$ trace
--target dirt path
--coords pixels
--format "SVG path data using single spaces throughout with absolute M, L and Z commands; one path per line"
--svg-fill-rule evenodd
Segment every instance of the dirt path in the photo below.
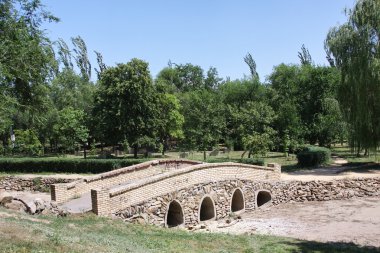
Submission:
M 350 172 L 352 171 L 342 172 L 345 169 L 341 167 L 330 167 L 328 168 L 322 168 L 306 170 L 301 170 L 293 172 L 287 172 L 289 173 L 283 172 L 281 175 L 281 180 L 288 181 L 296 180 L 299 181 L 305 181 L 320 180 L 325 181 L 342 179 L 349 178 L 367 178 L 380 177 L 380 170 L 370 170 L 367 172 Z
M 352 242 L 361 245 L 380 247 L 380 197 L 370 197 L 347 200 L 318 202 L 294 203 L 289 203 L 271 207 L 267 209 L 244 213 L 241 220 L 230 227 L 220 228 L 222 221 L 215 221 L 210 223 L 209 227 L 212 232 L 223 232 L 236 234 L 251 233 L 265 234 L 283 236 L 323 242 L 334 241 Z

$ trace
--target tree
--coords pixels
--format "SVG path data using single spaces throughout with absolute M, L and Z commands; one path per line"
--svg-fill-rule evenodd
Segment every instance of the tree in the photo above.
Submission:
M 29 129 L 25 130 L 16 130 L 14 131 L 15 137 L 15 150 L 21 153 L 34 156 L 35 155 L 40 155 L 42 152 L 42 145 L 39 140 L 35 132 L 36 131 L 30 130 L 32 129 Z
M 185 137 L 182 143 L 186 148 L 194 150 L 200 150 L 204 152 L 204 159 L 206 159 L 206 151 L 218 144 L 221 138 L 225 123 L 222 104 L 216 93 L 203 89 L 184 93 L 181 98 L 182 106 L 182 112 L 185 118 L 184 127 L 184 135 Z
M 311 56 L 308 49 L 306 48 L 304 44 L 303 44 L 301 48 L 301 52 L 298 52 L 298 56 L 300 60 L 302 66 L 303 65 L 313 65 L 312 57 Z
M 271 103 L 278 116 L 275 124 L 279 134 L 279 141 L 276 145 L 280 150 L 284 147 L 283 143 L 289 138 L 290 144 L 290 149 L 295 149 L 297 145 L 306 142 L 313 144 L 317 142 L 322 146 L 329 146 L 334 141 L 340 138 L 345 129 L 344 124 L 338 124 L 342 128 L 331 127 L 331 121 L 342 122 L 340 111 L 332 108 L 337 103 L 326 103 L 336 100 L 336 94 L 339 81 L 339 72 L 334 68 L 322 66 L 315 66 L 311 64 L 297 65 L 288 65 L 282 64 L 275 67 L 273 72 L 269 78 L 271 91 Z
M 178 140 L 183 139 L 183 129 L 182 129 L 184 122 L 184 116 L 180 113 L 181 107 L 178 99 L 174 95 L 165 93 L 163 94 L 158 94 L 158 110 L 159 116 L 158 114 L 157 120 L 158 124 L 156 125 L 159 139 L 162 146 L 162 156 L 168 147 L 168 141 L 172 138 Z
M 138 149 L 143 139 L 155 139 L 156 135 L 157 114 L 157 100 L 154 92 L 154 88 L 148 67 L 148 63 L 138 59 L 133 59 L 126 64 L 119 64 L 115 67 L 109 67 L 101 73 L 99 83 L 99 89 L 96 96 L 94 112 L 95 116 L 98 121 L 98 134 L 102 137 L 102 141 L 114 144 L 127 140 L 130 145 L 134 148 L 134 156 L 137 157 Z
M 75 109 L 71 107 L 67 107 L 58 112 L 58 119 L 57 123 L 53 126 L 54 132 L 58 141 L 62 146 L 65 150 L 71 152 L 75 150 L 77 142 L 78 143 L 84 144 L 87 140 L 89 136 L 88 134 L 89 130 L 85 127 L 84 116 L 85 116 L 83 111 Z
M 29 105 L 38 106 L 35 100 L 35 96 L 34 92 L 37 86 L 45 84 L 46 80 L 56 71 L 56 64 L 52 47 L 49 39 L 45 37 L 43 31 L 39 30 L 42 21 L 57 21 L 58 19 L 53 16 L 42 8 L 41 2 L 37 0 L 27 1 L 18 0 L 20 1 L 5 0 L 0 2 L 0 86 L 9 88 L 14 96 L 24 105 L 31 106 Z
M 6 142 L 10 125 L 20 124 L 35 129 L 45 121 L 44 116 L 48 108 L 46 105 L 48 92 L 47 83 L 55 74 L 58 66 L 54 56 L 54 51 L 50 41 L 40 28 L 42 22 L 57 22 L 58 18 L 45 11 L 40 1 L 36 0 L 4 0 L 0 2 L 0 112 L 0 137 L 3 141 L 4 145 Z M 21 118 L 23 122 L 15 122 L 20 120 Z
M 223 79 L 218 76 L 218 72 L 216 68 L 212 67 L 211 66 L 207 72 L 206 77 L 204 81 L 205 85 L 205 88 L 210 89 L 216 90 L 219 86 L 221 83 L 221 82 Z
M 107 65 L 103 62 L 103 57 L 101 53 L 97 51 L 94 51 L 96 55 L 98 65 L 99 69 L 95 68 L 95 70 L 97 74 L 98 79 L 100 79 L 100 76 L 102 72 L 106 69 L 107 69 Z
M 59 110 L 63 109 L 70 106 L 77 109 L 83 110 L 86 114 L 90 114 L 93 106 L 93 98 L 96 87 L 91 83 L 85 80 L 79 75 L 75 73 L 72 69 L 68 68 L 64 68 L 61 72 L 57 74 L 56 78 L 51 82 L 50 95 L 54 106 Z
M 335 64 L 341 71 L 341 84 L 339 88 L 339 101 L 346 120 L 350 123 L 350 144 L 359 153 L 362 148 L 376 150 L 380 144 L 380 53 L 380 2 L 377 0 L 359 0 L 351 11 L 347 12 L 348 20 L 345 24 L 332 28 L 328 33 L 325 44 L 327 51 L 333 55 Z
M 71 52 L 67 44 L 64 40 L 60 38 L 58 41 L 58 53 L 60 62 L 63 64 L 64 68 L 68 69 L 73 70 L 73 68 L 72 57 Z
M 72 42 L 74 46 L 74 51 L 76 54 L 75 60 L 76 60 L 77 65 L 80 70 L 82 78 L 86 81 L 89 81 L 91 78 L 91 64 L 88 58 L 86 42 L 85 44 L 84 40 L 79 36 L 72 38 Z
M 247 157 L 251 157 L 251 154 L 257 155 L 266 153 L 272 145 L 272 140 L 277 132 L 273 129 L 272 125 L 276 117 L 275 113 L 270 106 L 263 102 L 249 101 L 243 107 L 238 110 L 234 116 L 235 120 L 237 123 L 237 138 L 242 144 L 244 150 L 249 152 Z M 246 152 L 242 153 L 242 157 L 244 156 Z
M 250 70 L 250 71 L 252 78 L 259 78 L 259 76 L 256 70 L 256 63 L 251 54 L 249 53 L 247 53 L 247 54 L 244 58 L 245 63 L 249 66 Z

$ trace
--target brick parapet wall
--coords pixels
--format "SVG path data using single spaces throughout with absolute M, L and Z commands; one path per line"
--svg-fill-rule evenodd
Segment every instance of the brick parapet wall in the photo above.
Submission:
M 173 171 L 160 175 L 145 179 L 129 184 L 109 189 L 108 212 L 109 214 L 138 203 L 145 199 L 149 199 L 153 197 L 162 195 L 197 184 L 204 183 L 222 181 L 236 179 L 244 180 L 261 181 L 263 182 L 280 180 L 281 173 L 280 170 L 280 166 L 275 164 L 271 167 L 267 167 L 232 163 L 221 163 L 217 164 L 205 164 L 197 165 Z M 100 203 L 99 199 L 96 203 Z M 94 212 L 99 215 L 102 214 Z
M 62 203 L 77 196 L 82 195 L 91 191 L 91 189 L 108 187 L 130 181 L 148 177 L 168 171 L 180 169 L 189 166 L 200 164 L 202 162 L 178 159 L 174 160 L 165 159 L 167 160 L 155 160 L 119 169 L 89 177 L 66 184 L 56 184 L 52 186 L 51 191 L 56 193 L 55 195 L 51 195 L 52 200 L 54 200 L 59 203 Z

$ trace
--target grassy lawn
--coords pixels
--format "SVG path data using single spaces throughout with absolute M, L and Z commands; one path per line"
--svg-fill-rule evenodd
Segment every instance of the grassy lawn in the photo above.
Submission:
M 332 146 L 331 150 L 334 155 L 334 153 L 341 157 L 345 159 L 350 163 L 368 163 L 377 162 L 377 164 L 380 160 L 380 155 L 379 153 L 375 154 L 371 152 L 369 156 L 364 156 L 362 152 L 360 157 L 356 157 L 356 153 L 351 152 L 351 149 L 346 145 L 340 146 L 342 145 Z
M 343 146 L 339 145 L 331 147 L 332 154 L 347 160 L 349 162 L 346 166 L 352 166 L 351 170 L 355 170 L 355 168 L 370 163 L 375 163 L 372 169 L 379 169 L 380 165 L 379 164 L 380 155 L 371 154 L 370 156 L 364 156 L 358 157 L 353 152 L 352 154 L 350 148 L 346 145 Z M 296 155 L 291 154 L 286 158 L 282 152 L 268 152 L 265 157 L 258 157 L 258 159 L 262 160 L 266 163 L 279 163 L 282 167 L 282 171 L 287 172 L 295 171 L 308 168 L 298 167 Z M 221 153 L 216 156 L 210 156 L 210 150 L 207 153 L 207 161 L 218 162 L 227 162 L 225 161 L 239 162 L 244 151 L 232 151 L 228 153 Z M 152 157 L 148 158 L 143 158 L 141 154 L 138 159 L 149 160 L 165 158 L 171 158 L 176 159 L 180 157 L 180 152 L 167 152 L 163 158 L 159 153 L 152 154 Z M 203 152 L 189 152 L 187 159 L 203 161 Z M 5 172 L 0 170 L 0 177 L 3 176 L 23 174 L 24 173 L 13 173 Z M 69 155 L 64 158 L 60 156 L 60 159 L 84 159 L 80 156 L 73 156 Z M 123 159 L 133 160 L 133 155 L 130 154 L 125 157 L 123 156 L 118 157 L 118 159 Z M 55 173 L 50 173 L 46 172 L 44 173 L 34 173 L 40 175 L 44 175 L 57 174 Z M 59 157 L 46 157 L 42 159 L 54 160 Z M 83 175 L 92 175 L 90 174 L 80 174 Z M 89 157 L 90 158 L 96 158 L 94 157 Z M 246 153 L 245 157 L 247 157 Z
M 114 220 L 97 217 L 93 215 L 86 215 L 73 217 L 57 218 L 50 216 L 28 216 L 0 208 L 0 252 L 110 252 L 247 252 L 326 252 L 379 252 L 379 249 L 369 248 L 364 248 L 348 243 L 320 243 L 273 236 L 251 235 L 236 235 L 190 232 L 174 229 L 165 229 L 152 226 L 147 226 L 126 224 L 120 220 Z

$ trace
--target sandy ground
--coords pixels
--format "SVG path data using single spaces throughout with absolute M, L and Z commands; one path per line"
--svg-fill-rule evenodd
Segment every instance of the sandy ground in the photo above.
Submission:
M 213 232 L 222 232 L 236 234 L 264 234 L 291 237 L 300 239 L 324 242 L 330 241 L 337 242 L 352 242 L 359 245 L 380 247 L 380 197 L 370 197 L 366 198 L 359 198 L 348 200 L 331 201 L 321 202 L 289 203 L 276 206 L 267 207 L 266 209 L 242 213 L 242 219 L 236 223 L 227 227 L 221 227 L 226 225 L 225 221 L 213 221 L 208 224 L 208 228 Z
M 92 176 L 92 175 L 71 174 L 45 174 L 47 175 L 39 174 L 21 174 L 19 175 L 15 175 L 18 177 L 27 179 L 34 178 L 38 178 L 36 177 L 43 178 L 47 178 L 72 179 L 80 179 Z
M 21 191 L 1 191 L 0 189 L 0 195 L 2 192 L 6 192 L 8 193 L 15 198 L 17 198 L 25 200 L 33 200 L 37 198 L 39 198 L 46 201 L 50 201 L 51 200 L 50 193 L 37 192 Z
M 347 171 L 350 167 L 344 166 L 349 162 L 339 157 L 333 157 L 333 162 L 332 166 L 315 168 L 313 169 L 300 170 L 292 172 L 282 172 L 281 176 L 281 180 L 288 181 L 294 180 L 305 181 L 320 180 L 325 181 L 342 179 L 349 178 L 367 178 L 380 177 L 380 170 L 359 170 L 355 172 L 351 171 Z
M 341 172 L 347 168 L 343 167 L 329 167 L 327 168 L 322 168 L 306 170 L 300 170 L 300 171 L 285 173 L 284 171 L 281 175 L 281 180 L 288 181 L 294 180 L 303 181 L 321 180 L 324 181 L 335 180 L 349 178 L 367 178 L 380 177 L 380 170 L 370 170 L 366 172 L 353 172 L 349 171 L 345 172 Z

